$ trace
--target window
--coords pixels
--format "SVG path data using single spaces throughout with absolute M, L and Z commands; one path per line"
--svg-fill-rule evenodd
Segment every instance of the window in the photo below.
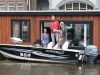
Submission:
M 86 4 L 82 3 L 80 3 L 80 10 L 86 10 Z
M 8 5 L 8 11 L 14 11 L 14 2 L 9 2 Z
M 68 4 L 66 4 L 66 10 L 72 10 L 72 3 Z
M 23 6 L 23 2 L 17 2 L 17 7 L 16 5 L 17 9 L 16 7 L 17 11 L 23 11 L 24 10 Z
M 87 4 L 81 3 L 68 3 L 70 4 L 66 4 L 64 5 L 59 7 L 59 10 L 93 10 L 93 7 Z
M 73 3 L 73 10 L 79 10 L 79 3 Z
M 6 6 L 5 2 L 0 2 L 0 11 L 6 11 Z
M 76 21 L 65 21 L 65 25 L 67 26 L 67 38 L 70 43 L 69 46 L 77 46 L 86 47 L 88 45 L 92 44 L 92 36 L 93 38 L 92 33 L 92 25 L 91 21 L 85 22 L 86 21 L 79 22 L 81 21 L 74 22 Z
M 87 10 L 93 10 L 93 7 L 89 5 L 87 5 Z
M 65 9 L 65 5 L 64 5 L 60 7 L 59 10 L 64 10 Z
M 22 21 L 22 39 L 24 40 L 28 40 L 29 38 L 29 22 L 27 21 Z
M 11 33 L 12 31 L 11 37 L 15 37 L 20 38 L 25 42 L 29 42 L 30 38 L 30 21 L 28 20 L 12 20 L 12 28 Z

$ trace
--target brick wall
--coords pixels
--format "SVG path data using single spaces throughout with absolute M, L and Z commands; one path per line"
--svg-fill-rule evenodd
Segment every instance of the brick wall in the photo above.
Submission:
M 6 11 L 8 7 L 8 2 L 14 2 L 14 8 L 16 11 L 16 6 L 17 2 L 23 2 L 24 7 L 23 5 L 24 10 L 25 10 L 29 9 L 27 7 L 27 0 L 0 0 L 0 2 L 5 2 L 6 4 Z

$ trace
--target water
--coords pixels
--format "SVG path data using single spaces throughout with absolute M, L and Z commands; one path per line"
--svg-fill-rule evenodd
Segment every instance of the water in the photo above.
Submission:
M 0 57 L 0 75 L 100 75 L 100 64 L 99 62 L 93 63 L 90 64 L 90 63 L 85 64 L 84 62 L 84 64 L 80 63 L 71 63 L 63 64 L 59 64 L 51 63 L 53 64 L 49 63 L 44 63 L 30 62 L 26 61 L 12 60 L 10 58 L 10 60 L 3 58 L 1 59 Z

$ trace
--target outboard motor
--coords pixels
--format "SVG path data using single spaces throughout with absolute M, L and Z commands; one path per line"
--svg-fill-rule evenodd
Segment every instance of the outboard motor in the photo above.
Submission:
M 98 54 L 98 48 L 96 46 L 92 45 L 88 45 L 85 49 L 84 54 L 84 56 L 83 60 L 90 63 L 93 63 L 96 58 L 97 58 Z

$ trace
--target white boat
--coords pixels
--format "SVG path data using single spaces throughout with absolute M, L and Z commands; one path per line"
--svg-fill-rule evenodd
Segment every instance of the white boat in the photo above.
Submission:
M 22 42 L 22 40 L 17 38 L 11 38 L 11 41 L 16 44 L 0 44 L 0 53 L 7 58 L 10 58 L 22 60 L 32 61 L 47 62 L 59 62 L 63 63 L 72 62 L 84 61 L 82 60 L 93 62 L 96 58 L 97 57 L 96 54 L 96 48 L 97 47 L 91 45 L 92 49 L 94 47 L 95 49 L 95 54 L 94 58 L 92 57 L 94 59 L 90 60 L 90 57 L 88 57 L 91 53 L 89 55 L 89 51 L 85 50 L 87 51 L 82 50 L 72 49 L 68 49 L 68 41 L 65 42 L 62 48 L 63 49 L 57 49 L 57 45 L 58 45 L 57 43 L 56 45 L 53 49 L 52 46 L 53 43 L 51 42 L 49 43 L 47 47 L 43 47 L 42 44 L 36 44 L 36 43 L 32 45 L 17 45 Z M 89 46 L 86 48 L 90 48 L 90 46 Z M 89 58 L 89 60 L 85 59 L 88 58 Z

